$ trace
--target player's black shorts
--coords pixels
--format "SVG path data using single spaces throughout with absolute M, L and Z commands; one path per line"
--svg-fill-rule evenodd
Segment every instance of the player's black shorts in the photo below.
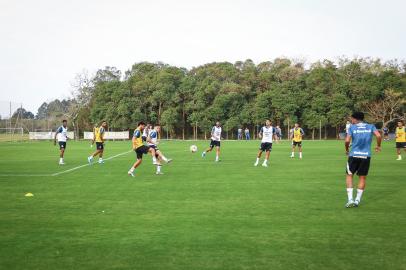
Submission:
M 396 148 L 406 148 L 406 142 L 396 142 Z
M 220 141 L 212 140 L 211 140 L 210 144 L 210 148 L 212 148 L 216 146 L 216 147 L 220 147 Z
M 272 151 L 272 143 L 266 142 L 262 143 L 261 144 L 259 150 L 260 150 L 264 152 L 265 151 Z
M 60 141 L 58 143 L 60 147 L 60 151 L 62 149 L 66 149 L 66 142 Z
M 368 174 L 369 169 L 370 165 L 370 157 L 365 158 L 353 157 L 350 156 L 347 163 L 346 173 L 350 175 L 357 173 L 357 175 L 362 176 L 367 176 Z
M 103 150 L 104 148 L 104 144 L 101 142 L 96 142 L 96 149 L 99 150 Z
M 157 151 L 159 151 L 158 147 L 155 145 L 149 145 L 149 147 L 155 149 L 156 154 L 155 155 L 156 158 L 160 157 L 159 156 L 157 153 Z
M 150 147 L 143 145 L 141 146 L 136 149 L 135 150 L 137 157 L 137 159 L 142 159 L 143 155 L 143 154 L 147 154 L 149 150 Z
M 146 136 L 142 136 L 142 141 L 145 142 L 146 142 L 147 137 Z
M 302 142 L 300 142 L 292 141 L 292 145 L 295 146 L 301 147 L 302 146 Z

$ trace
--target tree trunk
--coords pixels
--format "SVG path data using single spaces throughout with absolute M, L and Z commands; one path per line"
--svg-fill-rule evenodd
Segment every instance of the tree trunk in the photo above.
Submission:
M 315 128 L 313 128 L 312 131 L 312 140 L 314 140 L 315 134 Z
M 183 104 L 182 111 L 182 118 L 183 122 L 182 131 L 182 139 L 185 140 L 185 128 L 186 124 L 185 119 L 185 113 L 184 106 Z

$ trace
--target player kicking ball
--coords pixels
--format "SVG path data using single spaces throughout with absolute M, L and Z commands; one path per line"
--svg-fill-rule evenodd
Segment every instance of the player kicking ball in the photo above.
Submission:
M 137 160 L 133 165 L 128 172 L 128 175 L 135 177 L 134 172 L 137 167 L 142 163 L 142 159 L 144 154 L 151 153 L 153 160 L 153 164 L 157 164 L 157 161 L 155 156 L 156 154 L 155 149 L 152 148 L 143 144 L 142 135 L 144 129 L 146 125 L 145 123 L 141 121 L 138 125 L 133 134 L 132 142 L 133 150 L 136 152 Z
M 156 173 L 157 175 L 161 175 L 163 174 L 161 170 L 162 165 L 162 161 L 167 162 L 165 163 L 169 163 L 173 160 L 165 157 L 161 151 L 159 150 L 157 146 L 159 142 L 158 139 L 160 131 L 160 127 L 159 125 L 155 125 L 153 129 L 149 131 L 149 133 L 146 140 L 148 144 L 149 147 L 154 149 L 155 151 L 155 156 L 157 160 L 157 166 Z
M 397 159 L 398 161 L 402 160 L 401 151 L 402 148 L 405 152 L 406 150 L 406 127 L 405 127 L 403 122 L 402 121 L 398 121 L 397 123 L 396 134 L 396 148 L 398 157 Z
M 56 130 L 54 140 L 54 145 L 56 145 L 56 141 L 58 140 L 58 144 L 60 148 L 60 156 L 59 165 L 64 165 L 64 154 L 66 147 L 67 140 L 69 139 L 67 135 L 68 130 L 67 125 L 67 120 L 63 120 L 62 122 L 62 126 L 61 126 Z
M 372 137 L 375 135 L 377 140 L 377 147 L 375 148 L 376 152 L 381 151 L 381 144 L 382 138 L 380 133 L 373 124 L 368 124 L 363 122 L 364 116 L 363 112 L 356 112 L 352 114 L 351 119 L 352 124 L 346 137 L 345 142 L 345 146 L 346 154 L 349 156 L 346 171 L 346 184 L 348 201 L 345 208 L 358 207 L 361 201 L 361 198 L 365 189 L 366 178 L 370 167 Z M 353 199 L 353 176 L 356 172 L 359 177 L 359 180 L 355 202 Z M 350 150 L 350 144 L 352 140 L 351 151 Z
M 298 146 L 299 156 L 300 159 L 302 159 L 302 139 L 304 135 L 304 131 L 303 130 L 298 123 L 295 123 L 294 128 L 291 129 L 290 133 L 290 137 L 292 141 L 292 147 L 291 158 L 295 158 L 294 157 L 296 146 Z
M 94 157 L 99 156 L 98 164 L 99 163 L 100 164 L 104 163 L 103 159 L 104 145 L 104 135 L 105 131 L 107 128 L 107 123 L 106 121 L 102 121 L 102 123 L 100 127 L 95 127 L 93 133 L 93 137 L 92 146 L 96 141 L 96 150 L 92 155 L 88 157 L 88 160 L 89 164 L 92 164 L 93 160 Z
M 202 153 L 202 157 L 205 157 L 207 153 L 212 151 L 215 146 L 216 148 L 216 157 L 215 161 L 218 162 L 221 160 L 219 159 L 220 153 L 220 144 L 222 128 L 221 127 L 220 122 L 217 121 L 215 126 L 213 126 L 211 133 L 211 140 L 210 145 L 208 149 Z
M 268 163 L 271 150 L 272 150 L 272 146 L 273 140 L 275 137 L 276 132 L 275 128 L 271 125 L 273 123 L 269 120 L 266 120 L 266 124 L 261 129 L 258 135 L 259 138 L 263 138 L 261 140 L 261 144 L 259 150 L 256 161 L 254 165 L 254 166 L 258 166 L 261 156 L 264 151 L 266 152 L 265 158 L 262 164 L 263 167 L 268 167 Z

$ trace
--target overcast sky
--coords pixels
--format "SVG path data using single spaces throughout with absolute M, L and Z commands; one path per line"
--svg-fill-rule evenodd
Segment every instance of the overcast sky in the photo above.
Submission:
M 70 1 L 48 0 L 0 0 L 0 114 L 7 112 L 5 100 L 19 103 L 35 113 L 42 102 L 70 96 L 71 83 L 76 74 L 86 70 L 92 73 L 105 66 L 114 66 L 123 71 L 129 69 L 133 63 L 143 61 L 157 62 L 162 61 L 169 64 L 188 68 L 215 61 L 231 61 L 250 59 L 257 63 L 282 56 L 305 59 L 309 62 L 327 58 L 334 60 L 343 55 L 350 57 L 359 56 L 379 57 L 383 59 L 406 59 L 406 1 L 396 0 L 377 1 L 367 0 L 279 0 L 226 0 L 176 0 L 148 1 L 126 0 L 105 1 L 99 0 L 74 0 Z

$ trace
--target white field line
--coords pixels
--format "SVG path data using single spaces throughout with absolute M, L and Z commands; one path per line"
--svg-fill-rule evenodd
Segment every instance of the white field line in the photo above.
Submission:
M 52 176 L 56 176 L 73 171 L 74 171 L 87 166 L 89 166 L 91 165 L 87 163 L 67 170 L 59 172 L 50 175 Z M 133 150 L 129 150 L 129 151 L 124 152 L 104 159 L 105 161 L 110 160 L 117 157 L 127 154 L 131 152 L 133 152 Z
M 51 174 L 0 174 L 0 177 L 43 177 L 56 176 L 67 173 L 73 171 L 77 170 L 84 167 L 91 165 L 87 163 L 87 164 L 80 165 L 76 167 L 70 169 L 55 173 Z M 131 150 L 124 152 L 107 158 L 103 160 L 110 160 L 117 157 L 127 154 L 133 151 L 134 150 Z

